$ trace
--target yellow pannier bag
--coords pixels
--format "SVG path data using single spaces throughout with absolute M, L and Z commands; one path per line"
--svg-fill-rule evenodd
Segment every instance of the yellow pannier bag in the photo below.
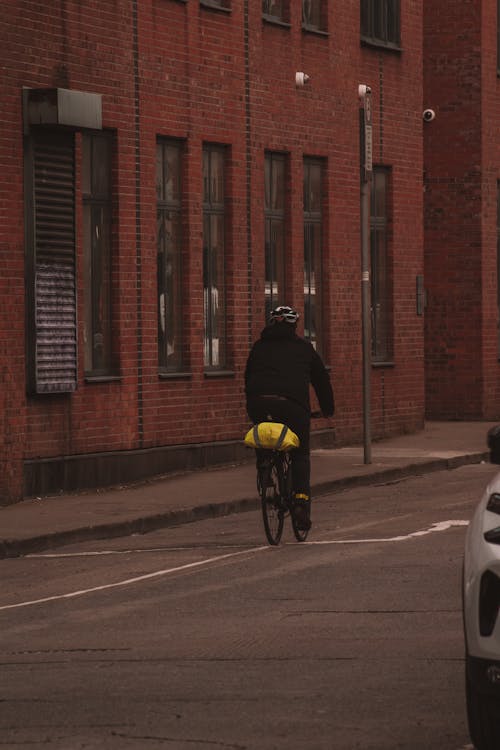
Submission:
M 255 448 L 286 451 L 299 447 L 300 441 L 298 437 L 292 430 L 282 423 L 272 422 L 261 422 L 249 430 L 244 439 L 244 442 L 247 446 Z

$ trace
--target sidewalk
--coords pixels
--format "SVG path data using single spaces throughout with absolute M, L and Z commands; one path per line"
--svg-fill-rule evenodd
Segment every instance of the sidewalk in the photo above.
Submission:
M 80 541 L 115 537 L 151 531 L 155 529 L 257 508 L 258 500 L 255 484 L 255 465 L 251 460 L 248 464 L 196 471 L 188 474 L 155 479 L 135 486 L 23 501 L 0 509 L 0 558 L 11 557 Z M 337 492 L 350 487 L 382 482 L 442 469 L 451 469 L 463 465 L 488 460 L 486 441 L 487 430 L 497 422 L 427 422 L 424 431 L 372 443 L 372 464 L 365 465 L 363 446 L 312 450 L 312 493 L 314 499 L 327 492 Z

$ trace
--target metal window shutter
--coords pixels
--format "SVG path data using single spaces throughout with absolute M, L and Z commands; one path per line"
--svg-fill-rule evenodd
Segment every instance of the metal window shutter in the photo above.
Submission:
M 74 171 L 74 143 L 72 134 L 52 135 L 37 135 L 34 146 L 35 272 L 35 312 L 36 334 L 35 353 L 36 393 L 70 392 L 76 390 L 77 372 L 76 321 Z

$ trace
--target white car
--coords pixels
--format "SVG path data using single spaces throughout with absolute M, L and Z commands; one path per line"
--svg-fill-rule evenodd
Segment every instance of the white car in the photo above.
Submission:
M 464 562 L 463 591 L 463 607 L 466 654 L 466 691 L 468 719 L 470 736 L 477 750 L 500 750 L 500 619 L 499 615 L 500 599 L 500 472 L 488 485 L 467 529 Z M 500 425 L 488 432 L 488 444 L 492 463 L 500 464 Z

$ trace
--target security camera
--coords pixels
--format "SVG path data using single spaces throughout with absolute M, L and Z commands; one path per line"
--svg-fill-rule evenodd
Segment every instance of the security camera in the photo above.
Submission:
M 303 72 L 296 72 L 295 77 L 295 82 L 297 87 L 302 87 L 306 85 L 310 80 L 310 76 Z
M 436 116 L 435 110 L 431 109 L 425 109 L 423 112 L 423 118 L 424 122 L 430 122 L 434 120 Z
M 358 97 L 363 98 L 367 95 L 371 94 L 371 87 L 367 85 L 363 84 L 359 84 L 361 85 L 358 85 Z

